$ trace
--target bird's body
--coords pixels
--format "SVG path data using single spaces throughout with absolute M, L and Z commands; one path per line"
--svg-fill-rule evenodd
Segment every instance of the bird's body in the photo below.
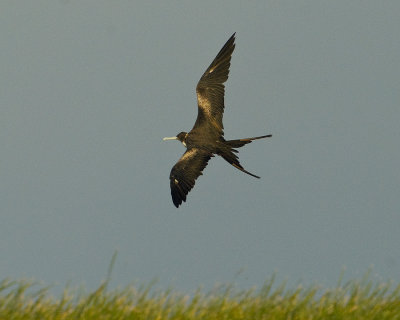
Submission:
M 195 124 L 190 132 L 181 132 L 176 137 L 164 138 L 164 140 L 170 140 L 175 139 L 181 141 L 187 150 L 172 169 L 170 175 L 170 183 L 172 199 L 175 206 L 178 208 L 182 201 L 186 201 L 186 197 L 189 192 L 195 185 L 195 181 L 202 172 L 210 159 L 216 154 L 220 156 L 236 168 L 254 177 L 259 178 L 259 177 L 245 170 L 239 162 L 236 148 L 242 147 L 254 140 L 269 137 L 270 135 L 226 141 L 224 138 L 223 125 L 222 121 L 224 108 L 224 82 L 228 79 L 231 56 L 235 47 L 235 34 L 233 34 L 223 47 L 201 78 L 197 85 L 196 89 L 198 104 L 198 115 Z

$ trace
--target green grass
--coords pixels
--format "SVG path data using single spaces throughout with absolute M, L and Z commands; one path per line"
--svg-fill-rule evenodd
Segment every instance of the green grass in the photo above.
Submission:
M 275 283 L 275 276 L 266 282 L 260 289 L 239 290 L 232 285 L 224 285 L 207 292 L 200 289 L 189 295 L 172 289 L 162 290 L 154 288 L 154 283 L 146 286 L 129 286 L 122 289 L 108 290 L 106 281 L 93 292 L 85 293 L 81 290 L 66 288 L 59 298 L 55 298 L 49 292 L 49 288 L 39 286 L 33 282 L 4 280 L 0 282 L 0 320 L 23 319 L 97 319 L 140 319 L 147 320 L 158 319 L 217 320 L 227 319 L 231 320 L 240 319 L 335 319 L 400 319 L 400 286 L 389 282 L 379 283 L 372 281 L 368 275 L 360 279 L 338 284 L 334 289 L 322 289 L 316 286 L 289 288 L 284 284 L 279 285 Z

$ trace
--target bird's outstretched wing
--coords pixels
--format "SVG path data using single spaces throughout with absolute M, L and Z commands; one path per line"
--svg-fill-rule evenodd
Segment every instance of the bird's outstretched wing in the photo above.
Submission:
M 170 175 L 170 182 L 171 194 L 174 205 L 178 208 L 182 201 L 186 201 L 186 197 L 195 184 L 195 180 L 201 175 L 209 160 L 213 155 L 203 150 L 195 148 L 191 148 L 186 151 L 172 169 Z
M 228 79 L 230 63 L 232 54 L 235 47 L 235 35 L 234 33 L 225 44 L 211 64 L 202 76 L 197 85 L 196 89 L 198 104 L 198 116 L 193 129 L 205 126 L 210 126 L 206 129 L 214 131 L 216 135 L 221 136 L 223 135 L 223 125 L 222 121 L 224 108 L 224 98 L 225 88 L 223 83 Z

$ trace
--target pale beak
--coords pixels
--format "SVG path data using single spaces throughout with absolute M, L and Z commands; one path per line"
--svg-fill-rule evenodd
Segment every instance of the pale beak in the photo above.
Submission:
M 166 137 L 162 139 L 165 141 L 168 140 L 178 140 L 178 138 L 176 137 Z

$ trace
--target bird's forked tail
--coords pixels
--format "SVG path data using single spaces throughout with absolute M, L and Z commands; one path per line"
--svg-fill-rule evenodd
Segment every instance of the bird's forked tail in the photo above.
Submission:
M 250 143 L 254 140 L 270 137 L 273 136 L 271 134 L 267 135 L 255 137 L 239 139 L 235 140 L 229 140 L 224 142 L 224 148 L 217 153 L 222 157 L 229 163 L 236 168 L 241 171 L 256 178 L 260 178 L 260 177 L 249 172 L 243 168 L 239 161 L 239 160 L 238 156 L 234 153 L 238 153 L 238 151 L 232 148 L 238 148 L 243 146 L 246 144 Z

